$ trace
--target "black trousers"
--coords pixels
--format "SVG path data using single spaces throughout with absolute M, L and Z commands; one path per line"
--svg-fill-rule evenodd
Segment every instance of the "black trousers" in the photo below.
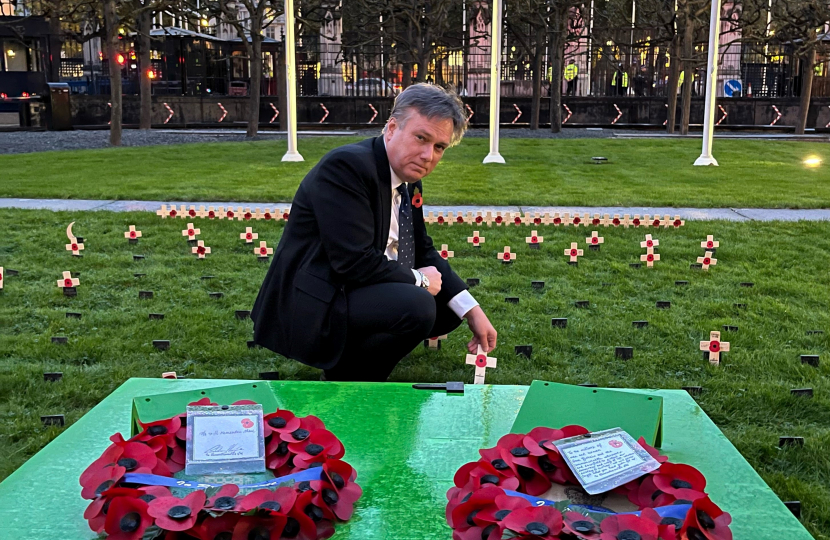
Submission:
M 385 381 L 402 358 L 426 339 L 449 333 L 460 325 L 461 319 L 444 303 L 437 302 L 429 292 L 413 285 L 398 283 L 382 283 L 353 290 L 347 293 L 348 307 L 348 319 L 347 340 L 343 354 L 336 366 L 325 371 L 326 381 Z

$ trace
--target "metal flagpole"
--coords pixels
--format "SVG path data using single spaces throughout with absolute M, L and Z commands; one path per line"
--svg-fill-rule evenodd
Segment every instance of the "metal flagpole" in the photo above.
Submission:
M 707 73 L 702 152 L 693 164 L 696 166 L 704 166 L 709 165 L 718 166 L 718 161 L 712 156 L 712 147 L 715 116 L 718 54 L 720 23 L 721 0 L 712 0 L 710 20 L 710 28 Z M 686 81 L 686 84 L 690 84 L 694 81 Z
M 296 59 L 294 33 L 295 20 L 293 0 L 285 0 L 285 43 L 286 65 L 286 92 L 288 136 L 288 149 L 281 161 L 299 162 L 304 160 L 302 156 L 297 149 L 297 128 L 296 119 L 297 115 L 296 98 Z
M 490 147 L 489 154 L 484 158 L 483 163 L 505 163 L 504 159 L 499 153 L 499 124 L 500 102 L 500 70 L 503 26 L 502 19 L 502 0 L 492 0 L 491 46 L 490 105 L 489 133 L 490 139 Z

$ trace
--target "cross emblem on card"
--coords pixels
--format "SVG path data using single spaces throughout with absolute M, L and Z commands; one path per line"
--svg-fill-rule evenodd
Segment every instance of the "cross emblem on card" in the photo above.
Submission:
M 211 248 L 204 246 L 204 241 L 198 239 L 197 245 L 192 247 L 192 253 L 196 255 L 198 259 L 204 259 L 206 255 L 211 253 Z
M 245 240 L 246 243 L 251 243 L 258 238 L 258 233 L 254 233 L 251 227 L 246 227 L 245 232 L 240 234 L 240 239 Z
M 604 243 L 604 238 L 598 236 L 598 231 L 593 231 L 590 237 L 586 238 L 586 243 L 593 246 L 598 246 Z
M 712 258 L 712 252 L 707 251 L 703 257 L 698 257 L 696 262 L 700 263 L 703 270 L 708 270 L 711 265 L 717 265 L 717 259 Z
M 481 244 L 485 242 L 485 237 L 479 236 L 479 231 L 473 231 L 473 236 L 467 238 L 468 243 L 471 243 L 475 247 L 480 247 Z
M 454 252 L 448 250 L 448 245 L 444 244 L 443 244 L 439 253 L 442 258 L 446 260 L 446 259 L 454 257 Z
M 64 288 L 75 287 L 79 286 L 80 282 L 79 278 L 72 278 L 71 272 L 67 271 L 62 272 L 63 278 L 57 280 L 57 286 L 60 288 Z
M 655 261 L 660 261 L 660 255 L 655 253 L 653 247 L 648 247 L 646 254 L 641 255 L 641 261 L 645 261 L 648 267 L 653 267 Z
M 719 241 L 714 240 L 714 235 L 707 235 L 706 241 L 701 241 L 701 247 L 707 250 L 711 250 L 719 248 Z
M 640 243 L 641 248 L 653 248 L 659 246 L 659 240 L 653 239 L 651 234 L 647 234 L 644 241 Z
M 269 248 L 266 241 L 260 241 L 259 247 L 254 248 L 254 252 L 258 257 L 262 258 L 266 258 L 273 253 L 273 248 Z
M 195 240 L 196 236 L 200 235 L 200 229 L 196 229 L 192 223 L 188 223 L 186 229 L 182 230 L 182 236 L 188 237 L 188 240 Z
M 544 238 L 544 237 L 538 235 L 536 230 L 532 230 L 531 232 L 531 236 L 527 237 L 526 238 L 526 243 L 533 245 L 537 245 L 543 242 Z
M 487 368 L 497 368 L 497 359 L 493 357 L 488 357 L 484 352 L 480 345 L 478 347 L 477 354 L 466 354 L 466 364 L 475 366 L 474 384 L 485 385 L 485 376 Z
M 498 254 L 498 259 L 503 261 L 503 263 L 510 263 L 518 257 L 515 253 L 511 253 L 510 246 L 505 246 L 503 252 Z
M 578 245 L 576 242 L 572 242 L 570 248 L 564 250 L 564 255 L 569 256 L 570 262 L 578 262 L 578 257 L 583 256 L 584 252 L 582 249 L 578 249 Z
M 718 331 L 711 331 L 709 341 L 700 341 L 700 351 L 707 351 L 709 355 L 709 361 L 711 364 L 718 365 L 720 361 L 720 356 L 721 352 L 729 352 L 730 348 L 730 342 L 721 342 L 721 333 Z
M 440 335 L 442 336 L 432 337 L 425 340 L 425 346 L 430 349 L 435 350 L 441 350 L 441 341 L 447 339 L 447 335 Z
M 135 225 L 130 225 L 129 230 L 124 233 L 125 238 L 129 239 L 130 240 L 136 240 L 142 236 L 142 235 L 141 231 L 137 231 Z

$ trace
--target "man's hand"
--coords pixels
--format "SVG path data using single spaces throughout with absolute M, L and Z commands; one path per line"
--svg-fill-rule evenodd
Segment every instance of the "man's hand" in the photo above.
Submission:
M 479 344 L 486 354 L 496 348 L 497 340 L 497 332 L 479 305 L 469 311 L 465 317 L 467 320 L 469 328 L 473 333 L 473 337 L 468 344 L 468 349 L 471 354 L 476 354 Z
M 442 277 L 440 272 L 433 266 L 416 269 L 427 277 L 429 282 L 428 292 L 435 297 L 440 291 L 442 286 Z

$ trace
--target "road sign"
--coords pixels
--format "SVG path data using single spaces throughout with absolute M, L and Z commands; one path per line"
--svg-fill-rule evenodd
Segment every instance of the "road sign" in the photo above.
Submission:
M 724 82 L 724 95 L 727 97 L 738 97 L 742 95 L 742 85 L 740 81 L 735 79 L 731 79 Z

